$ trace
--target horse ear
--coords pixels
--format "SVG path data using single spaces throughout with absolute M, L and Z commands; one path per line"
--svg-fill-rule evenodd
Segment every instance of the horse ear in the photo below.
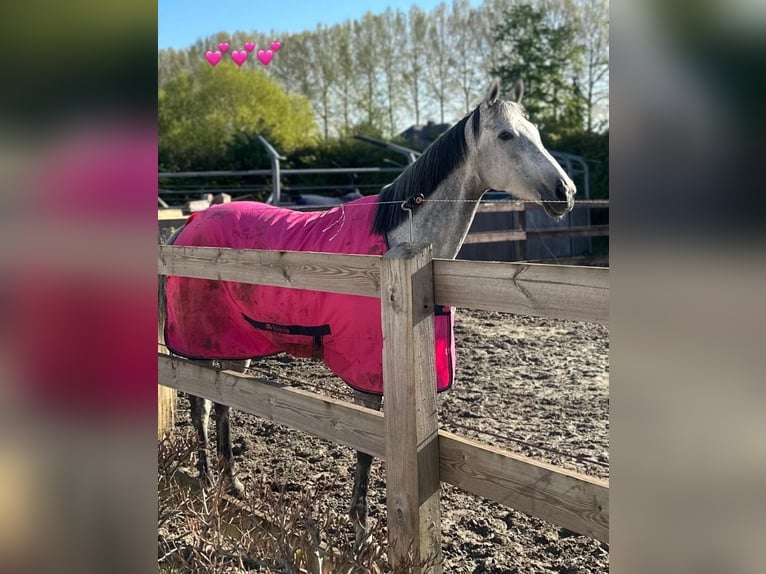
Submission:
M 488 105 L 491 106 L 498 100 L 500 89 L 499 82 L 496 77 L 492 82 L 492 83 L 487 93 L 486 100 L 485 100 Z
M 508 100 L 513 101 L 520 104 L 524 93 L 524 86 L 523 81 L 520 77 L 514 84 L 508 94 Z

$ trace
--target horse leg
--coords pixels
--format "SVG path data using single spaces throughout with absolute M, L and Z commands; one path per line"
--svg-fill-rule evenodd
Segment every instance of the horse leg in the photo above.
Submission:
M 211 407 L 212 405 L 211 401 L 193 395 L 189 395 L 192 423 L 196 430 L 198 439 L 198 458 L 197 467 L 201 480 L 205 482 L 210 480 L 207 448 L 208 442 L 208 425 Z
M 357 547 L 363 541 L 367 533 L 367 496 L 370 470 L 373 457 L 369 454 L 358 451 L 353 492 L 349 513 L 350 517 L 355 524 L 355 539 Z M 365 393 L 354 391 L 354 403 L 375 410 L 379 410 L 382 402 L 382 397 Z
M 235 496 L 240 497 L 244 495 L 244 485 L 235 477 L 229 419 L 230 411 L 230 406 L 215 403 L 217 451 L 218 461 L 223 474 L 222 476 L 230 493 Z
M 218 460 L 223 473 L 223 478 L 227 485 L 229 492 L 238 497 L 244 496 L 244 485 L 236 478 L 235 474 L 231 439 L 230 428 L 230 406 L 215 403 L 216 427 L 216 439 Z M 226 361 L 225 366 L 228 370 L 236 370 L 244 373 L 250 364 L 250 360 L 244 360 L 240 361 Z

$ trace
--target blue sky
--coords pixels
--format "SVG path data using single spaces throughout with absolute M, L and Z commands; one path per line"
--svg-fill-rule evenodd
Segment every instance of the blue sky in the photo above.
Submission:
M 158 48 L 186 48 L 200 38 L 219 32 L 233 32 L 239 30 L 246 32 L 260 31 L 265 33 L 272 29 L 280 32 L 293 33 L 315 28 L 320 23 L 330 25 L 350 19 L 357 19 L 367 12 L 380 13 L 388 7 L 408 11 L 411 6 L 417 4 L 427 13 L 443 0 L 247 0 L 158 0 Z

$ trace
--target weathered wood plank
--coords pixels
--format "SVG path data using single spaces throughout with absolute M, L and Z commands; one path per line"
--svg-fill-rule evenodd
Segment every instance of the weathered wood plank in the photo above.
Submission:
M 517 229 L 527 230 L 527 214 L 526 210 L 514 214 L 514 224 Z M 517 260 L 524 261 L 527 259 L 527 241 L 522 241 L 515 244 Z
M 523 241 L 528 239 L 562 237 L 588 237 L 609 236 L 609 225 L 595 225 L 593 226 L 581 226 L 561 228 L 555 228 L 528 230 L 509 230 L 477 232 L 468 234 L 464 240 L 464 244 L 490 243 L 494 242 L 517 241 Z
M 592 209 L 601 208 L 609 208 L 609 199 L 587 199 L 585 200 L 576 200 L 574 204 L 574 209 L 581 208 L 594 208 Z M 543 205 L 532 202 L 526 202 L 527 209 L 543 209 Z
M 159 384 L 158 387 L 158 423 L 157 427 L 158 437 L 159 441 L 168 433 L 172 430 L 175 424 L 177 401 L 176 390 Z M 165 345 L 164 336 L 164 322 L 158 321 L 158 354 L 166 357 L 169 353 Z
M 380 457 L 384 456 L 383 414 L 356 405 L 297 389 L 282 386 L 232 371 L 218 371 L 181 359 L 158 354 L 158 382 L 163 385 L 214 401 L 314 435 Z
M 556 228 L 544 228 L 532 230 L 527 230 L 527 235 L 529 239 L 539 238 L 568 237 L 586 237 L 609 236 L 609 224 L 603 225 L 579 226 Z
M 381 307 L 384 339 L 383 360 L 386 442 L 387 522 L 389 533 L 389 554 L 394 568 L 412 550 L 416 562 L 433 557 L 434 561 L 425 571 L 436 574 L 442 572 L 438 425 L 434 357 L 433 280 L 431 246 L 401 244 L 384 255 L 381 265 L 381 298 L 386 304 Z
M 349 255 L 304 252 L 241 250 L 201 247 L 159 246 L 158 269 L 159 274 L 297 288 L 374 297 L 379 297 L 380 291 L 379 256 Z
M 543 209 L 542 205 L 530 201 L 524 202 L 511 200 L 509 201 L 501 201 L 483 202 L 478 206 L 478 212 L 513 212 L 517 211 L 522 212 L 528 209 Z M 609 208 L 609 199 L 605 200 L 577 200 L 574 205 L 574 209 L 584 209 L 588 208 L 592 209 L 605 208 Z
M 212 195 L 208 193 L 209 197 L 205 199 L 195 200 L 191 200 L 186 202 L 182 209 L 182 213 L 187 216 L 191 214 L 206 210 L 210 207 L 212 199 Z
M 434 260 L 436 302 L 446 305 L 604 323 L 608 322 L 608 269 L 573 266 Z M 226 280 L 379 297 L 379 257 L 371 256 L 236 250 L 196 247 L 159 246 L 159 273 L 201 278 Z M 468 280 L 473 287 L 469 290 L 464 287 Z
M 180 208 L 164 208 L 162 209 L 158 209 L 158 221 L 165 220 L 184 220 L 188 219 L 188 216 L 184 215 Z
M 439 430 L 440 466 L 440 479 L 472 493 L 514 508 L 579 533 L 605 540 L 604 528 L 608 528 L 608 483 L 542 463 Z M 162 354 L 158 358 L 159 384 L 204 397 L 320 437 L 385 459 L 385 425 L 382 413 L 305 391 L 278 385 L 231 371 L 217 371 L 183 359 Z M 586 507 L 588 492 L 594 493 L 598 515 L 578 521 L 571 517 L 571 508 Z M 546 504 L 537 503 L 536 490 L 559 487 L 566 484 L 563 501 L 549 495 Z
M 609 485 L 607 481 L 589 477 L 469 440 L 441 430 L 440 438 L 441 479 L 463 489 L 576 532 L 584 534 L 608 543 L 609 539 Z
M 526 260 L 527 263 L 535 263 L 551 265 L 562 265 L 608 267 L 610 259 L 608 254 L 606 255 L 586 255 L 570 257 L 557 257 L 553 259 Z
M 600 199 L 592 199 L 590 200 L 580 200 L 575 202 L 575 206 L 579 205 L 584 208 L 608 208 L 610 203 L 608 199 L 598 200 Z
M 525 203 L 518 201 L 498 201 L 496 202 L 484 202 L 480 203 L 477 212 L 481 213 L 519 212 L 525 210 Z
M 468 234 L 464 240 L 464 244 L 489 243 L 494 242 L 517 241 L 527 240 L 527 232 L 520 230 L 511 230 L 509 231 L 493 231 L 477 232 Z
M 439 260 L 434 260 L 435 299 L 437 304 L 461 307 L 602 323 L 608 323 L 609 269 L 605 268 L 573 266 Z
M 176 403 L 176 390 L 158 384 L 158 440 L 163 438 L 167 433 L 171 431 L 175 423 Z

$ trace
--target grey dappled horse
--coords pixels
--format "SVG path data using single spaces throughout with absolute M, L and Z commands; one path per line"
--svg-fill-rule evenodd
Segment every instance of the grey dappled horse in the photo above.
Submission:
M 569 212 L 574 205 L 575 185 L 542 144 L 538 130 L 527 120 L 521 102 L 523 87 L 520 81 L 515 84 L 505 100 L 499 97 L 499 86 L 496 80 L 480 104 L 430 146 L 415 163 L 407 167 L 394 182 L 384 187 L 380 194 L 372 231 L 385 236 L 390 248 L 402 243 L 427 243 L 433 245 L 433 258 L 455 259 L 468 232 L 483 194 L 489 189 L 508 191 L 519 199 L 541 203 L 549 216 L 558 218 Z M 232 491 L 240 495 L 245 490 L 235 476 L 229 425 L 229 406 L 215 404 L 217 453 L 226 479 Z M 366 531 L 368 485 L 372 456 L 358 451 L 350 514 L 357 524 L 357 541 L 362 539 Z M 203 477 L 208 474 L 207 441 L 211 401 L 190 396 L 192 420 L 199 439 L 198 469 Z M 354 391 L 354 402 L 377 411 L 383 401 L 380 396 Z M 400 204 L 421 194 L 426 200 L 412 207 L 412 236 L 408 216 Z M 226 361 L 226 368 L 245 371 L 251 362 L 247 361 Z M 164 321 L 163 280 L 160 284 L 160 322 Z

